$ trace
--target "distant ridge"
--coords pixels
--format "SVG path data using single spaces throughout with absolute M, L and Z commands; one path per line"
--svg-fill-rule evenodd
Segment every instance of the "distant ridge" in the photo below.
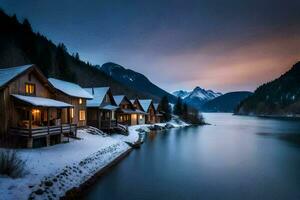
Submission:
M 215 98 L 205 103 L 201 106 L 201 111 L 204 112 L 228 112 L 232 113 L 235 111 L 234 110 L 241 101 L 253 94 L 252 92 L 244 91 L 239 91 L 237 92 L 230 92 Z
M 164 96 L 168 96 L 168 97 L 171 102 L 175 102 L 176 100 L 175 96 L 169 93 L 152 83 L 147 77 L 142 74 L 137 72 L 130 69 L 127 69 L 120 65 L 112 62 L 108 62 L 108 63 L 103 64 L 99 69 L 114 80 L 115 80 L 135 90 L 145 94 L 152 97 L 154 100 L 158 100 Z

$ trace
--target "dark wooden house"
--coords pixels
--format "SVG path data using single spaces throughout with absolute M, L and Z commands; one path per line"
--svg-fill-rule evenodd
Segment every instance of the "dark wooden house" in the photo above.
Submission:
M 143 107 L 140 103 L 139 99 L 137 98 L 133 100 L 130 100 L 134 107 L 136 111 L 140 112 L 142 114 L 138 114 L 138 120 L 137 120 L 139 125 L 147 123 L 146 122 L 146 118 L 148 114 L 147 111 L 145 111 Z
M 121 124 L 129 126 L 131 125 L 135 125 L 139 124 L 139 118 L 143 119 L 145 117 L 143 117 L 146 113 L 138 109 L 135 109 L 134 105 L 131 102 L 125 95 L 115 95 L 114 98 L 116 103 L 119 108 L 117 110 L 116 114 L 117 118 L 117 122 Z
M 0 130 L 1 142 L 3 143 L 10 138 L 14 138 L 18 146 L 36 147 L 49 145 L 61 142 L 64 138 L 63 135 L 72 133 L 76 134 L 77 127 L 76 124 L 72 124 L 70 119 L 62 119 L 62 112 L 70 112 L 72 105 L 55 99 L 57 92 L 48 80 L 35 65 L 25 65 L 25 66 L 6 68 L 0 69 L 0 119 L 1 123 Z
M 105 130 L 115 129 L 117 126 L 116 115 L 115 113 L 118 108 L 118 107 L 115 102 L 113 96 L 109 87 L 96 87 L 94 88 L 85 88 L 86 91 L 90 93 L 93 97 L 93 99 L 91 100 L 87 100 L 87 125 L 95 127 L 100 129 Z
M 82 127 L 86 126 L 87 119 L 86 102 L 88 100 L 94 99 L 93 98 L 93 96 L 86 91 L 77 84 L 65 81 L 52 78 L 48 78 L 49 82 L 53 85 L 58 92 L 56 95 L 56 99 L 70 104 L 74 106 L 71 108 L 70 112 L 62 112 L 62 119 L 67 120 L 70 116 L 72 124 L 77 124 L 78 127 Z
M 143 111 L 147 113 L 145 121 L 146 124 L 154 124 L 155 122 L 155 117 L 156 113 L 152 99 L 138 99 L 139 102 L 143 109 Z

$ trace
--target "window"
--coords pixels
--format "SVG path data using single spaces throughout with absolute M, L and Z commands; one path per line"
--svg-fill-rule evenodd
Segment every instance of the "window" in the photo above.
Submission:
M 74 117 L 74 108 L 71 108 L 70 112 L 72 113 L 70 113 L 71 115 L 72 120 Z
M 82 99 L 80 97 L 79 99 L 79 103 L 81 106 L 82 102 Z
M 80 110 L 79 113 L 79 119 L 80 121 L 84 121 L 86 116 L 86 114 L 85 110 Z
M 35 84 L 31 84 L 27 83 L 25 85 L 25 93 L 28 95 L 35 95 Z

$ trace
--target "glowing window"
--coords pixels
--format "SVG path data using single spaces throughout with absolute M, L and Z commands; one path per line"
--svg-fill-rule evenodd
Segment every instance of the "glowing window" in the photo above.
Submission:
M 25 85 L 25 93 L 28 95 L 34 95 L 35 93 L 35 84 L 31 84 L 27 83 Z
M 71 113 L 71 118 L 74 118 L 74 108 L 71 108 L 70 113 L 71 111 L 70 115 Z
M 84 121 L 86 116 L 86 114 L 85 110 L 80 110 L 79 113 L 79 119 L 80 121 Z
M 82 99 L 80 97 L 79 99 L 79 103 L 81 106 L 82 102 Z

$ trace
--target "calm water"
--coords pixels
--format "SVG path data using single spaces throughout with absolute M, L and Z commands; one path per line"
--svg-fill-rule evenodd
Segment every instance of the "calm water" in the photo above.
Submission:
M 251 199 L 300 199 L 300 121 L 267 119 L 263 118 L 233 116 L 229 114 L 205 114 L 206 121 L 214 125 L 209 126 L 174 129 L 161 133 L 153 133 L 149 135 L 141 149 L 135 150 L 126 158 L 98 181 L 90 190 L 87 195 L 87 199 L 110 199 L 114 200 L 127 199 L 139 200 L 144 199 L 150 200 L 159 199 Z

